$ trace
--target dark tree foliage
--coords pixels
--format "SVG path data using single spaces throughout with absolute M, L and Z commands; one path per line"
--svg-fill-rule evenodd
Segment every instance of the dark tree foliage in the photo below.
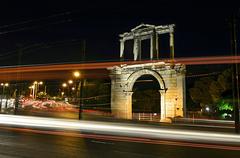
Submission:
M 189 93 L 191 98 L 193 101 L 193 102 L 198 103 L 201 105 L 211 105 L 218 104 L 222 99 L 227 98 L 232 95 L 231 91 L 232 87 L 231 69 L 228 69 L 224 71 L 216 77 L 205 77 L 201 78 L 195 82 L 193 87 L 189 89 Z

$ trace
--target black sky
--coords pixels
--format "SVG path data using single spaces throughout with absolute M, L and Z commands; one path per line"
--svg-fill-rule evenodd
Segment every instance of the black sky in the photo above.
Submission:
M 237 2 L 226 1 L 222 2 L 196 1 L 170 1 L 165 0 L 153 1 L 113 1 L 109 2 L 105 1 L 68 1 L 53 1 L 49 2 L 45 1 L 22 1 L 20 2 L 8 1 L 1 3 L 0 18 L 0 61 L 1 65 L 44 63 L 69 62 L 80 62 L 83 49 L 83 40 L 86 40 L 86 60 L 94 61 L 107 60 L 117 60 L 119 55 L 119 34 L 125 32 L 142 23 L 147 23 L 156 25 L 176 23 L 175 40 L 175 49 L 177 57 L 193 56 L 230 55 L 230 32 L 228 22 L 228 18 L 240 7 Z M 19 58 L 19 52 L 22 48 L 21 58 Z M 163 52 L 166 51 L 163 46 Z

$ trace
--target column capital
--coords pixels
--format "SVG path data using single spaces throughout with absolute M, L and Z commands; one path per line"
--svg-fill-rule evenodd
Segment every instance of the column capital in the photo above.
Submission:
M 167 89 L 160 89 L 159 91 L 161 95 L 164 94 L 166 94 Z
M 133 92 L 131 91 L 125 91 L 124 94 L 128 96 L 132 96 Z

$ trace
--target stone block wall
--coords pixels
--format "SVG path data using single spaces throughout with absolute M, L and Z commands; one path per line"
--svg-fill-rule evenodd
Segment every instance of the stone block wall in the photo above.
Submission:
M 174 66 L 174 68 L 168 63 L 158 62 L 160 63 L 153 63 L 133 65 L 116 66 L 107 69 L 110 70 L 111 84 L 111 107 L 112 113 L 115 117 L 128 119 L 132 119 L 132 89 L 134 84 L 137 79 L 143 75 L 151 75 L 157 79 L 160 85 L 161 89 L 159 90 L 161 94 L 160 96 L 161 98 L 161 120 L 164 120 L 166 118 L 171 118 L 179 116 L 182 117 L 184 113 L 185 95 L 185 66 L 180 64 Z

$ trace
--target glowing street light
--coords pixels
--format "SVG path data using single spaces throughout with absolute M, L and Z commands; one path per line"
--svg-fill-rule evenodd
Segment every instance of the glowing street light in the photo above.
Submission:
M 68 80 L 68 83 L 71 84 L 74 82 L 72 80 Z
M 78 71 L 76 71 L 73 73 L 74 77 L 79 78 L 80 76 L 80 72 Z
M 67 85 L 68 84 L 64 83 L 63 82 L 62 87 L 66 88 L 64 87 L 67 87 Z
M 39 81 L 38 83 L 38 81 L 34 81 L 33 84 L 32 88 L 33 87 L 32 89 L 34 90 L 32 90 L 33 94 L 34 95 L 32 95 L 34 99 L 35 99 L 39 89 L 39 85 L 42 85 L 43 83 L 43 81 Z
M 2 83 L 0 84 L 2 88 L 2 95 L 5 95 L 5 87 L 8 87 L 9 85 L 9 83 Z M 2 110 L 2 97 L 4 96 L 1 96 L 1 100 L 0 111 Z M 7 105 L 6 103 L 6 107 L 7 109 Z
M 83 103 L 82 99 L 83 97 L 82 98 L 83 94 L 82 95 L 83 91 L 83 82 L 82 77 L 81 79 L 80 77 L 81 75 L 79 71 L 75 71 L 74 73 L 73 71 L 73 75 L 77 80 L 76 85 L 76 94 L 77 96 L 75 97 L 79 97 L 79 120 L 82 119 L 82 113 Z M 80 78 L 80 80 L 78 80 L 79 78 Z M 80 92 L 80 96 L 79 94 Z

